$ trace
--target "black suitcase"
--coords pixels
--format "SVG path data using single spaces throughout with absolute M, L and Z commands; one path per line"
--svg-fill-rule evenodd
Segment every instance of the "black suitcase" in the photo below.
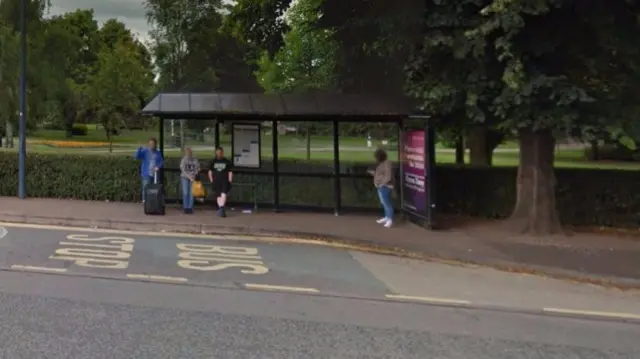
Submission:
M 163 187 L 162 183 L 158 183 L 157 174 L 154 174 L 154 184 L 147 184 L 144 189 L 145 193 L 144 211 L 145 215 L 165 215 L 165 205 Z

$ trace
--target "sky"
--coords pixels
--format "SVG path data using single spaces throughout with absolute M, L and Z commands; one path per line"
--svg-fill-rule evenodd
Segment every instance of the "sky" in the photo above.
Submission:
M 57 15 L 62 13 L 74 11 L 79 8 L 82 9 L 93 8 L 96 20 L 101 23 L 110 18 L 116 18 L 128 26 L 142 41 L 146 41 L 148 37 L 149 26 L 145 17 L 145 11 L 142 0 L 51 0 L 50 15 Z

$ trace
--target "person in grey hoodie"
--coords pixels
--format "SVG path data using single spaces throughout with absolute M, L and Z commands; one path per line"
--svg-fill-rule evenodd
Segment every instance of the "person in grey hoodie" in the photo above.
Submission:
M 200 171 L 200 164 L 197 158 L 194 157 L 191 148 L 184 148 L 184 156 L 181 160 L 180 164 L 181 176 L 181 187 L 183 198 L 183 203 L 184 213 L 189 214 L 193 214 L 194 202 L 194 198 L 192 192 L 192 184 L 196 179 Z

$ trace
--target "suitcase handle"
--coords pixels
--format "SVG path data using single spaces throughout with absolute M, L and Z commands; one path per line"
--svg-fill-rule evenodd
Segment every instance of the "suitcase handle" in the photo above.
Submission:
M 153 175 L 154 184 L 158 184 L 158 176 L 157 171 L 154 171 L 154 177 Z

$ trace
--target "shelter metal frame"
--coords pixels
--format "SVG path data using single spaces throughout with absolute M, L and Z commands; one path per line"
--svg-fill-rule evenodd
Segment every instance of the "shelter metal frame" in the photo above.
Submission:
M 160 146 L 160 150 L 164 155 L 164 119 L 215 120 L 214 146 L 220 146 L 220 124 L 228 121 L 237 122 L 271 122 L 273 134 L 272 139 L 272 172 L 266 172 L 239 168 L 236 172 L 259 175 L 271 175 L 273 179 L 273 203 L 260 203 L 261 207 L 270 207 L 277 211 L 285 208 L 280 202 L 280 177 L 309 177 L 333 179 L 333 214 L 338 215 L 345 210 L 355 209 L 342 207 L 341 178 L 362 178 L 368 176 L 363 174 L 341 173 L 339 123 L 367 122 L 374 123 L 394 123 L 400 132 L 404 120 L 414 113 L 415 103 L 405 97 L 391 98 L 387 96 L 355 95 L 315 93 L 302 94 L 214 93 L 159 93 L 142 109 L 142 114 L 160 118 L 158 142 Z M 306 121 L 332 123 L 333 151 L 333 160 L 332 173 L 282 172 L 279 167 L 279 148 L 277 128 L 279 122 Z M 296 206 L 286 205 L 290 208 L 319 210 L 320 208 L 309 206 Z M 164 171 L 173 172 L 178 170 L 167 168 L 161 173 L 164 184 Z M 361 211 L 365 208 L 354 208 Z

